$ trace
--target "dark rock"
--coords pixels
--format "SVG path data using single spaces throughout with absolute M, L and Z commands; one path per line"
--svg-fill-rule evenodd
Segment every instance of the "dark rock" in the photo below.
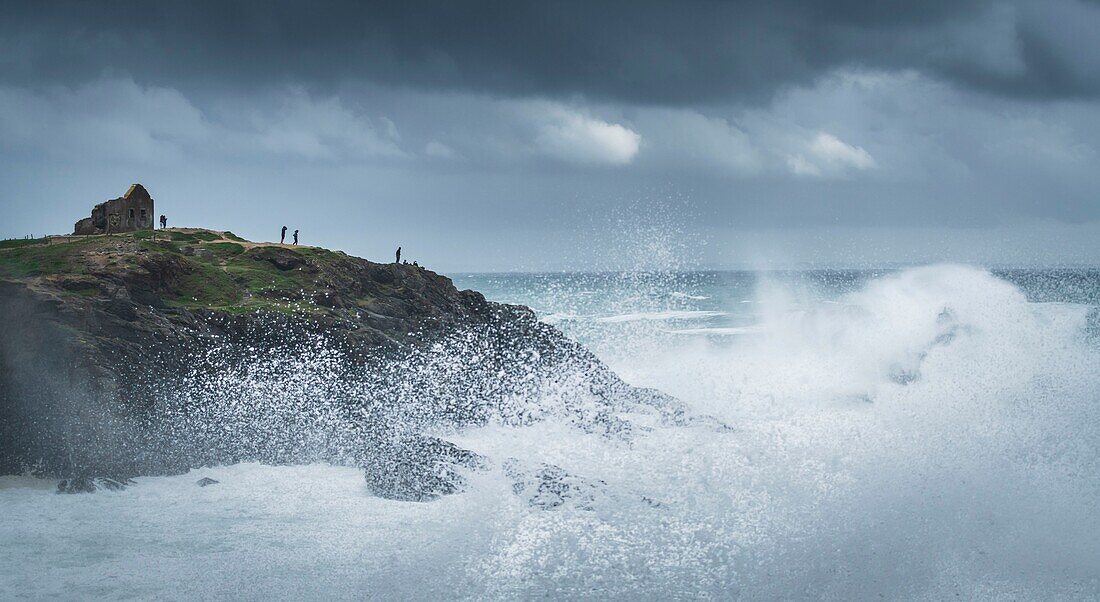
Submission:
M 59 288 L 66 291 L 80 293 L 88 293 L 100 290 L 104 283 L 95 278 L 76 275 L 71 275 L 61 278 L 54 279 Z
M 394 271 L 385 266 L 375 266 L 370 272 L 370 278 L 375 282 L 383 284 L 393 284 L 395 281 Z
M 343 300 L 340 296 L 327 291 L 323 292 L 320 292 L 314 295 L 313 298 L 314 303 L 319 306 L 331 308 L 341 308 L 345 306 Z
M 662 503 L 650 497 L 631 493 L 617 494 L 610 491 L 606 482 L 592 479 L 573 474 L 553 464 L 541 463 L 534 467 L 525 467 L 516 459 L 510 458 L 502 464 L 505 476 L 513 481 L 512 491 L 531 506 L 543 510 L 553 510 L 565 507 L 588 511 L 595 510 L 601 504 L 611 504 L 618 508 L 626 504 L 636 504 L 644 508 L 663 508 Z
M 125 489 L 126 487 L 135 484 L 131 479 L 122 479 L 118 480 L 110 478 L 100 477 L 75 477 L 73 478 L 65 479 L 58 483 L 57 493 L 73 494 L 76 493 L 90 493 L 101 490 L 112 491 L 120 491 Z
M 690 423 L 681 405 L 670 397 L 628 386 L 588 351 L 523 307 L 492 303 L 476 292 L 458 290 L 449 279 L 424 268 L 372 262 L 320 249 L 255 246 L 212 265 L 181 255 L 172 243 L 135 241 L 132 236 L 103 236 L 49 247 L 49 256 L 66 266 L 55 274 L 23 276 L 13 254 L 0 250 L 0 474 L 18 474 L 31 467 L 47 475 L 184 473 L 190 468 L 252 460 L 278 464 L 322 462 L 364 466 L 370 489 L 387 498 L 425 500 L 462 489 L 464 473 L 481 462 L 477 455 L 440 440 L 415 435 L 390 436 L 397 426 L 408 433 L 465 427 L 493 421 L 522 425 L 554 416 L 601 436 L 628 439 L 637 428 L 621 416 L 640 412 L 657 413 L 664 422 Z M 288 390 L 286 374 L 300 375 Z
M 293 250 L 279 247 L 258 247 L 249 252 L 255 260 L 268 262 L 281 271 L 287 271 L 305 266 L 307 262 L 303 256 Z
M 118 318 L 127 322 L 131 322 L 137 319 L 137 313 L 135 305 L 131 302 L 127 300 L 117 300 L 113 299 L 104 304 L 104 310 Z
M 420 435 L 408 435 L 377 445 L 363 467 L 368 488 L 375 495 L 389 499 L 408 501 L 430 501 L 442 496 L 462 491 L 466 483 L 464 472 L 485 468 L 485 459 L 473 452 L 460 448 L 449 442 L 437 438 Z
M 569 473 L 556 465 L 548 464 L 541 464 L 533 470 L 523 470 L 517 461 L 509 460 L 504 463 L 505 474 L 513 480 L 513 492 L 525 500 L 529 505 L 546 510 L 558 508 L 566 504 L 585 510 L 591 510 L 598 497 L 602 495 L 607 483 L 601 481 L 592 481 Z
M 205 487 L 211 485 L 218 484 L 219 481 L 208 477 L 204 477 L 197 481 L 196 480 L 196 484 L 201 487 Z

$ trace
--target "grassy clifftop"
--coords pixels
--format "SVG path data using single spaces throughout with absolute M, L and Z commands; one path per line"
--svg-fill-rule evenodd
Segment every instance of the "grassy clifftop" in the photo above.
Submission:
M 0 246 L 0 278 L 30 282 L 66 297 L 117 297 L 121 287 L 135 302 L 152 306 L 215 310 L 230 313 L 244 313 L 259 310 L 320 313 L 374 313 L 402 318 L 410 312 L 433 314 L 456 293 L 450 280 L 425 269 L 406 265 L 376 264 L 338 252 L 316 247 L 253 243 L 227 232 L 198 229 L 176 229 L 81 237 L 61 237 L 31 241 L 8 241 Z

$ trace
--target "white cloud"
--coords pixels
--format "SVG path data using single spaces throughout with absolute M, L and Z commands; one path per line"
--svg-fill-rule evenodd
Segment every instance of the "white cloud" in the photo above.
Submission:
M 641 141 L 639 134 L 621 125 L 604 121 L 563 106 L 551 104 L 540 104 L 534 118 L 539 122 L 535 143 L 541 152 L 567 161 L 579 163 L 623 165 L 630 163 L 638 153 Z
M 669 166 L 679 169 L 709 172 L 719 176 L 742 178 L 773 174 L 792 174 L 796 176 L 833 177 L 877 167 L 877 162 L 866 149 L 846 142 L 831 133 L 811 128 L 793 119 L 783 111 L 767 108 L 732 113 L 732 118 L 709 116 L 690 109 L 639 109 L 634 119 L 647 141 L 645 157 L 648 167 Z
M 809 145 L 810 152 L 820 160 L 826 163 L 851 167 L 862 170 L 876 167 L 874 159 L 865 149 L 845 143 L 833 135 L 821 131 Z
M 436 140 L 430 140 L 425 147 L 424 152 L 427 156 L 446 159 L 453 158 L 455 154 L 454 150 L 450 147 Z
M 787 158 L 787 164 L 791 172 L 796 175 L 803 176 L 822 176 L 821 170 L 817 165 L 807 160 L 803 155 L 792 155 Z
M 878 167 L 874 159 L 864 148 L 849 144 L 826 132 L 818 132 L 805 146 L 805 153 L 790 154 L 787 158 L 787 164 L 791 172 L 797 175 L 819 176 L 842 173 L 850 169 L 863 170 Z

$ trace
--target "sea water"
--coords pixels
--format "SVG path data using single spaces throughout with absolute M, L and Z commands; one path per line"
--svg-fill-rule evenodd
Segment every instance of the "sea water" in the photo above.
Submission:
M 483 599 L 977 599 L 1000 600 L 1098 599 L 1100 583 L 1100 272 L 1092 270 L 988 270 L 975 266 L 937 265 L 890 270 L 755 272 L 668 272 L 460 275 L 455 284 L 482 291 L 492 300 L 524 304 L 588 347 L 631 384 L 657 388 L 727 425 L 666 426 L 641 415 L 629 441 L 585 432 L 563 421 L 548 420 L 521 427 L 494 424 L 450 434 L 452 441 L 492 458 L 554 464 L 601 486 L 593 499 L 548 510 L 527 504 L 500 470 L 471 474 L 466 492 L 425 504 L 373 498 L 356 468 L 324 465 L 196 467 L 189 475 L 138 478 L 126 491 L 57 496 L 55 480 L 0 476 L 0 598 Z M 205 475 L 221 482 L 201 489 L 194 482 Z

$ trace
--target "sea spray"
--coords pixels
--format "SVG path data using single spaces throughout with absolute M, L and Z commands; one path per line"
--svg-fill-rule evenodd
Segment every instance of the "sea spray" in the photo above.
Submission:
M 251 464 L 217 467 L 177 477 L 141 478 L 128 490 L 72 498 L 22 486 L 0 489 L 6 511 L 0 521 L 0 541 L 15 542 L 21 554 L 0 554 L 0 574 L 19 575 L 14 559 L 31 552 L 51 566 L 76 558 L 79 566 L 53 582 L 13 581 L 7 589 L 34 594 L 236 596 L 526 598 L 552 593 L 562 597 L 697 599 L 1090 599 L 1100 596 L 1099 567 L 1100 433 L 1100 355 L 1089 330 L 1096 310 L 1072 298 L 1028 299 L 1034 292 L 976 267 L 930 266 L 881 275 L 858 273 L 769 274 L 731 274 L 692 275 L 698 281 L 697 298 L 614 308 L 620 314 L 686 309 L 726 313 L 699 321 L 705 327 L 754 326 L 754 330 L 730 335 L 675 335 L 676 321 L 599 322 L 603 281 L 577 277 L 542 289 L 531 276 L 496 276 L 518 296 L 552 288 L 554 295 L 579 294 L 594 309 L 561 324 L 634 384 L 654 386 L 683 400 L 696 413 L 713 413 L 732 428 L 673 424 L 623 406 L 616 413 L 634 425 L 628 438 L 574 425 L 567 410 L 521 420 L 496 420 L 449 429 L 446 438 L 488 460 L 485 470 L 469 472 L 464 492 L 422 504 L 373 497 L 355 468 L 320 465 L 276 467 Z M 547 463 L 590 484 L 582 503 L 543 507 L 516 493 L 515 466 L 528 476 Z M 465 362 L 469 347 L 440 348 L 437 362 Z M 576 299 L 543 298 L 536 308 L 575 303 Z M 159 566 L 138 572 L 143 557 L 161 558 Z M 310 579 L 289 570 L 308 558 Z M 215 488 L 193 485 L 201 475 L 221 481 Z M 35 521 L 45 510 L 62 520 Z M 541 400 L 553 407 L 553 389 Z

